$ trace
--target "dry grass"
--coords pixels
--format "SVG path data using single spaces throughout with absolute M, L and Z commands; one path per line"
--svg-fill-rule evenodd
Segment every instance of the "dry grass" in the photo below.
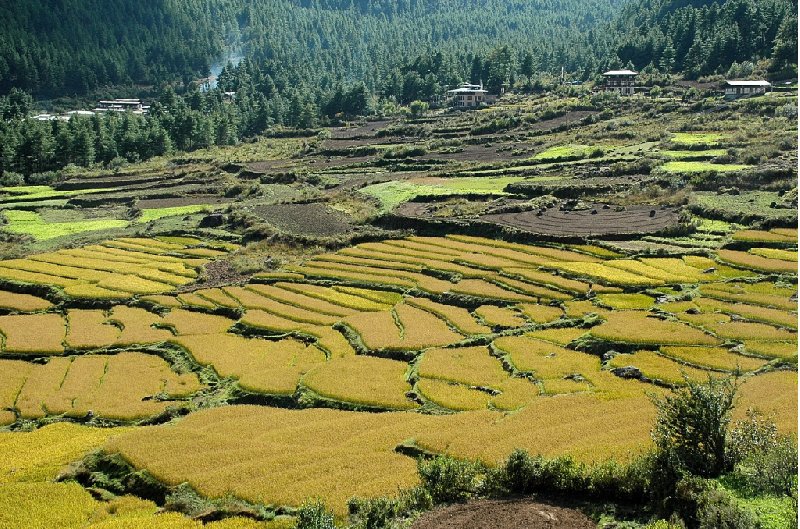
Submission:
M 412 390 L 406 379 L 407 364 L 393 360 L 363 356 L 352 356 L 332 360 L 309 371 L 302 379 L 302 384 L 321 396 L 342 402 L 378 408 L 399 409 L 412 409 L 418 406 L 405 395 Z

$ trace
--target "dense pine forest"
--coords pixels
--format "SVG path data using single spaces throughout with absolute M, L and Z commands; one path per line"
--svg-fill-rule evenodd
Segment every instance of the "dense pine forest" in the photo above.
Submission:
M 796 76 L 797 36 L 796 0 L 533 0 L 441 0 L 436 2 L 364 0 L 219 0 L 214 2 L 166 0 L 33 0 L 0 6 L 0 25 L 6 29 L 0 37 L 0 173 L 7 182 L 22 179 L 48 181 L 47 173 L 71 164 L 83 166 L 141 160 L 175 150 L 189 150 L 241 141 L 278 124 L 307 129 L 343 117 L 373 113 L 390 114 L 415 101 L 433 102 L 447 89 L 465 80 L 484 84 L 493 94 L 505 89 L 528 91 L 551 87 L 562 70 L 573 80 L 592 80 L 606 68 L 629 67 L 654 75 L 678 74 L 690 79 L 716 74 L 747 76 L 756 70 L 778 79 Z M 37 122 L 22 119 L 34 112 L 34 99 L 71 96 L 90 104 L 111 91 L 147 98 L 153 104 L 150 116 L 98 116 L 66 122 Z M 240 64 L 223 68 L 217 89 L 202 92 L 195 81 L 208 75 L 210 66 L 234 51 L 246 57 Z M 236 91 L 233 102 L 222 96 L 225 91 Z

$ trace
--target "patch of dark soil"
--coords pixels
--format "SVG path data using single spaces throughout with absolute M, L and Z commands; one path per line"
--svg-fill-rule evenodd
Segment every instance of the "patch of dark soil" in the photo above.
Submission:
M 368 122 L 366 124 L 355 127 L 340 127 L 330 129 L 331 135 L 331 139 L 344 139 L 361 137 L 366 136 L 374 136 L 376 132 L 388 126 L 391 122 L 388 120 Z
M 597 204 L 588 209 L 571 211 L 554 208 L 538 210 L 485 215 L 479 218 L 484 221 L 536 234 L 563 237 L 583 237 L 616 234 L 643 234 L 656 233 L 678 225 L 679 217 L 677 210 L 655 206 L 629 206 L 623 209 L 613 206 Z
M 271 160 L 248 163 L 244 165 L 243 169 L 248 172 L 260 174 L 269 172 L 276 169 L 284 169 L 293 167 L 294 163 L 291 161 L 283 159 Z
M 552 119 L 540 121 L 524 127 L 528 131 L 545 131 L 557 128 L 563 126 L 568 126 L 579 123 L 582 120 L 592 115 L 599 114 L 599 111 L 590 111 L 577 111 L 567 112 L 564 116 L 560 116 Z
M 140 209 L 162 208 L 206 204 L 219 204 L 231 202 L 235 200 L 231 198 L 222 197 L 215 195 L 193 195 L 193 196 L 174 198 L 152 199 L 140 200 L 137 204 Z
M 207 263 L 204 268 L 203 280 L 185 286 L 179 291 L 191 291 L 200 288 L 211 288 L 245 282 L 249 277 L 249 275 L 240 273 L 228 262 L 224 260 L 217 260 Z
M 294 235 L 327 236 L 335 236 L 350 232 L 353 227 L 347 216 L 330 208 L 324 204 L 318 203 L 310 203 L 306 204 L 278 204 L 255 207 L 252 212 L 274 227 L 286 233 Z
M 412 529 L 460 529 L 464 528 L 477 529 L 596 529 L 597 525 L 589 517 L 577 510 L 560 506 L 539 500 L 526 498 L 522 499 L 492 500 L 479 500 L 440 508 L 425 514 L 412 525 Z
M 528 144 L 503 144 L 490 146 L 480 145 L 466 145 L 457 152 L 433 152 L 419 158 L 422 160 L 444 160 L 462 162 L 493 162 L 519 160 L 526 156 L 530 156 L 533 146 Z

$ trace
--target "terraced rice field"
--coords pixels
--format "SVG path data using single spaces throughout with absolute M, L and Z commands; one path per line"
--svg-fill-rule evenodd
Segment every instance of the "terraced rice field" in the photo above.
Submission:
M 13 427 L 56 419 L 89 422 L 106 428 L 59 424 L 24 433 L 0 433 L 0 480 L 18 480 L 13 495 L 50 499 L 79 521 L 97 510 L 97 500 L 68 484 L 27 485 L 100 446 L 172 487 L 185 482 L 206 498 L 234 497 L 274 509 L 296 507 L 309 497 L 320 497 L 342 517 L 349 497 L 390 495 L 417 482 L 416 461 L 396 450 L 399 444 L 494 464 L 516 447 L 550 456 L 568 454 L 586 463 L 630 459 L 648 448 L 655 411 L 647 393 L 667 392 L 690 379 L 738 373 L 744 383 L 740 408 L 753 405 L 774 416 L 784 431 L 796 432 L 797 268 L 788 242 L 780 248 L 766 245 L 766 237 L 791 238 L 791 232 L 736 236 L 737 250 L 720 250 L 705 256 L 631 257 L 593 246 L 528 245 L 467 236 L 417 237 L 361 244 L 253 276 L 249 281 L 220 287 L 194 285 L 204 265 L 236 247 L 188 239 L 130 238 L 0 262 L 0 277 L 9 288 L 0 291 L 0 423 Z M 37 442 L 53 447 L 40 456 L 13 447 Z M 142 500 L 128 499 L 137 510 L 154 508 Z M 228 521 L 228 527 L 247 527 L 247 521 Z M 764 261 L 794 264 L 764 266 Z

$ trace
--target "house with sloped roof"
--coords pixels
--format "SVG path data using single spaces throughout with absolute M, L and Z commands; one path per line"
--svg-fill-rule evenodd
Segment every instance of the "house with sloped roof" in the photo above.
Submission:
M 772 86 L 767 80 L 746 80 L 742 81 L 730 80 L 726 80 L 724 88 L 725 98 L 732 99 L 763 94 L 770 90 Z
M 622 70 L 613 70 L 603 73 L 605 80 L 604 90 L 608 92 L 616 92 L 622 95 L 633 95 L 635 91 L 635 79 L 638 74 L 639 73 L 631 70 L 626 69 Z

